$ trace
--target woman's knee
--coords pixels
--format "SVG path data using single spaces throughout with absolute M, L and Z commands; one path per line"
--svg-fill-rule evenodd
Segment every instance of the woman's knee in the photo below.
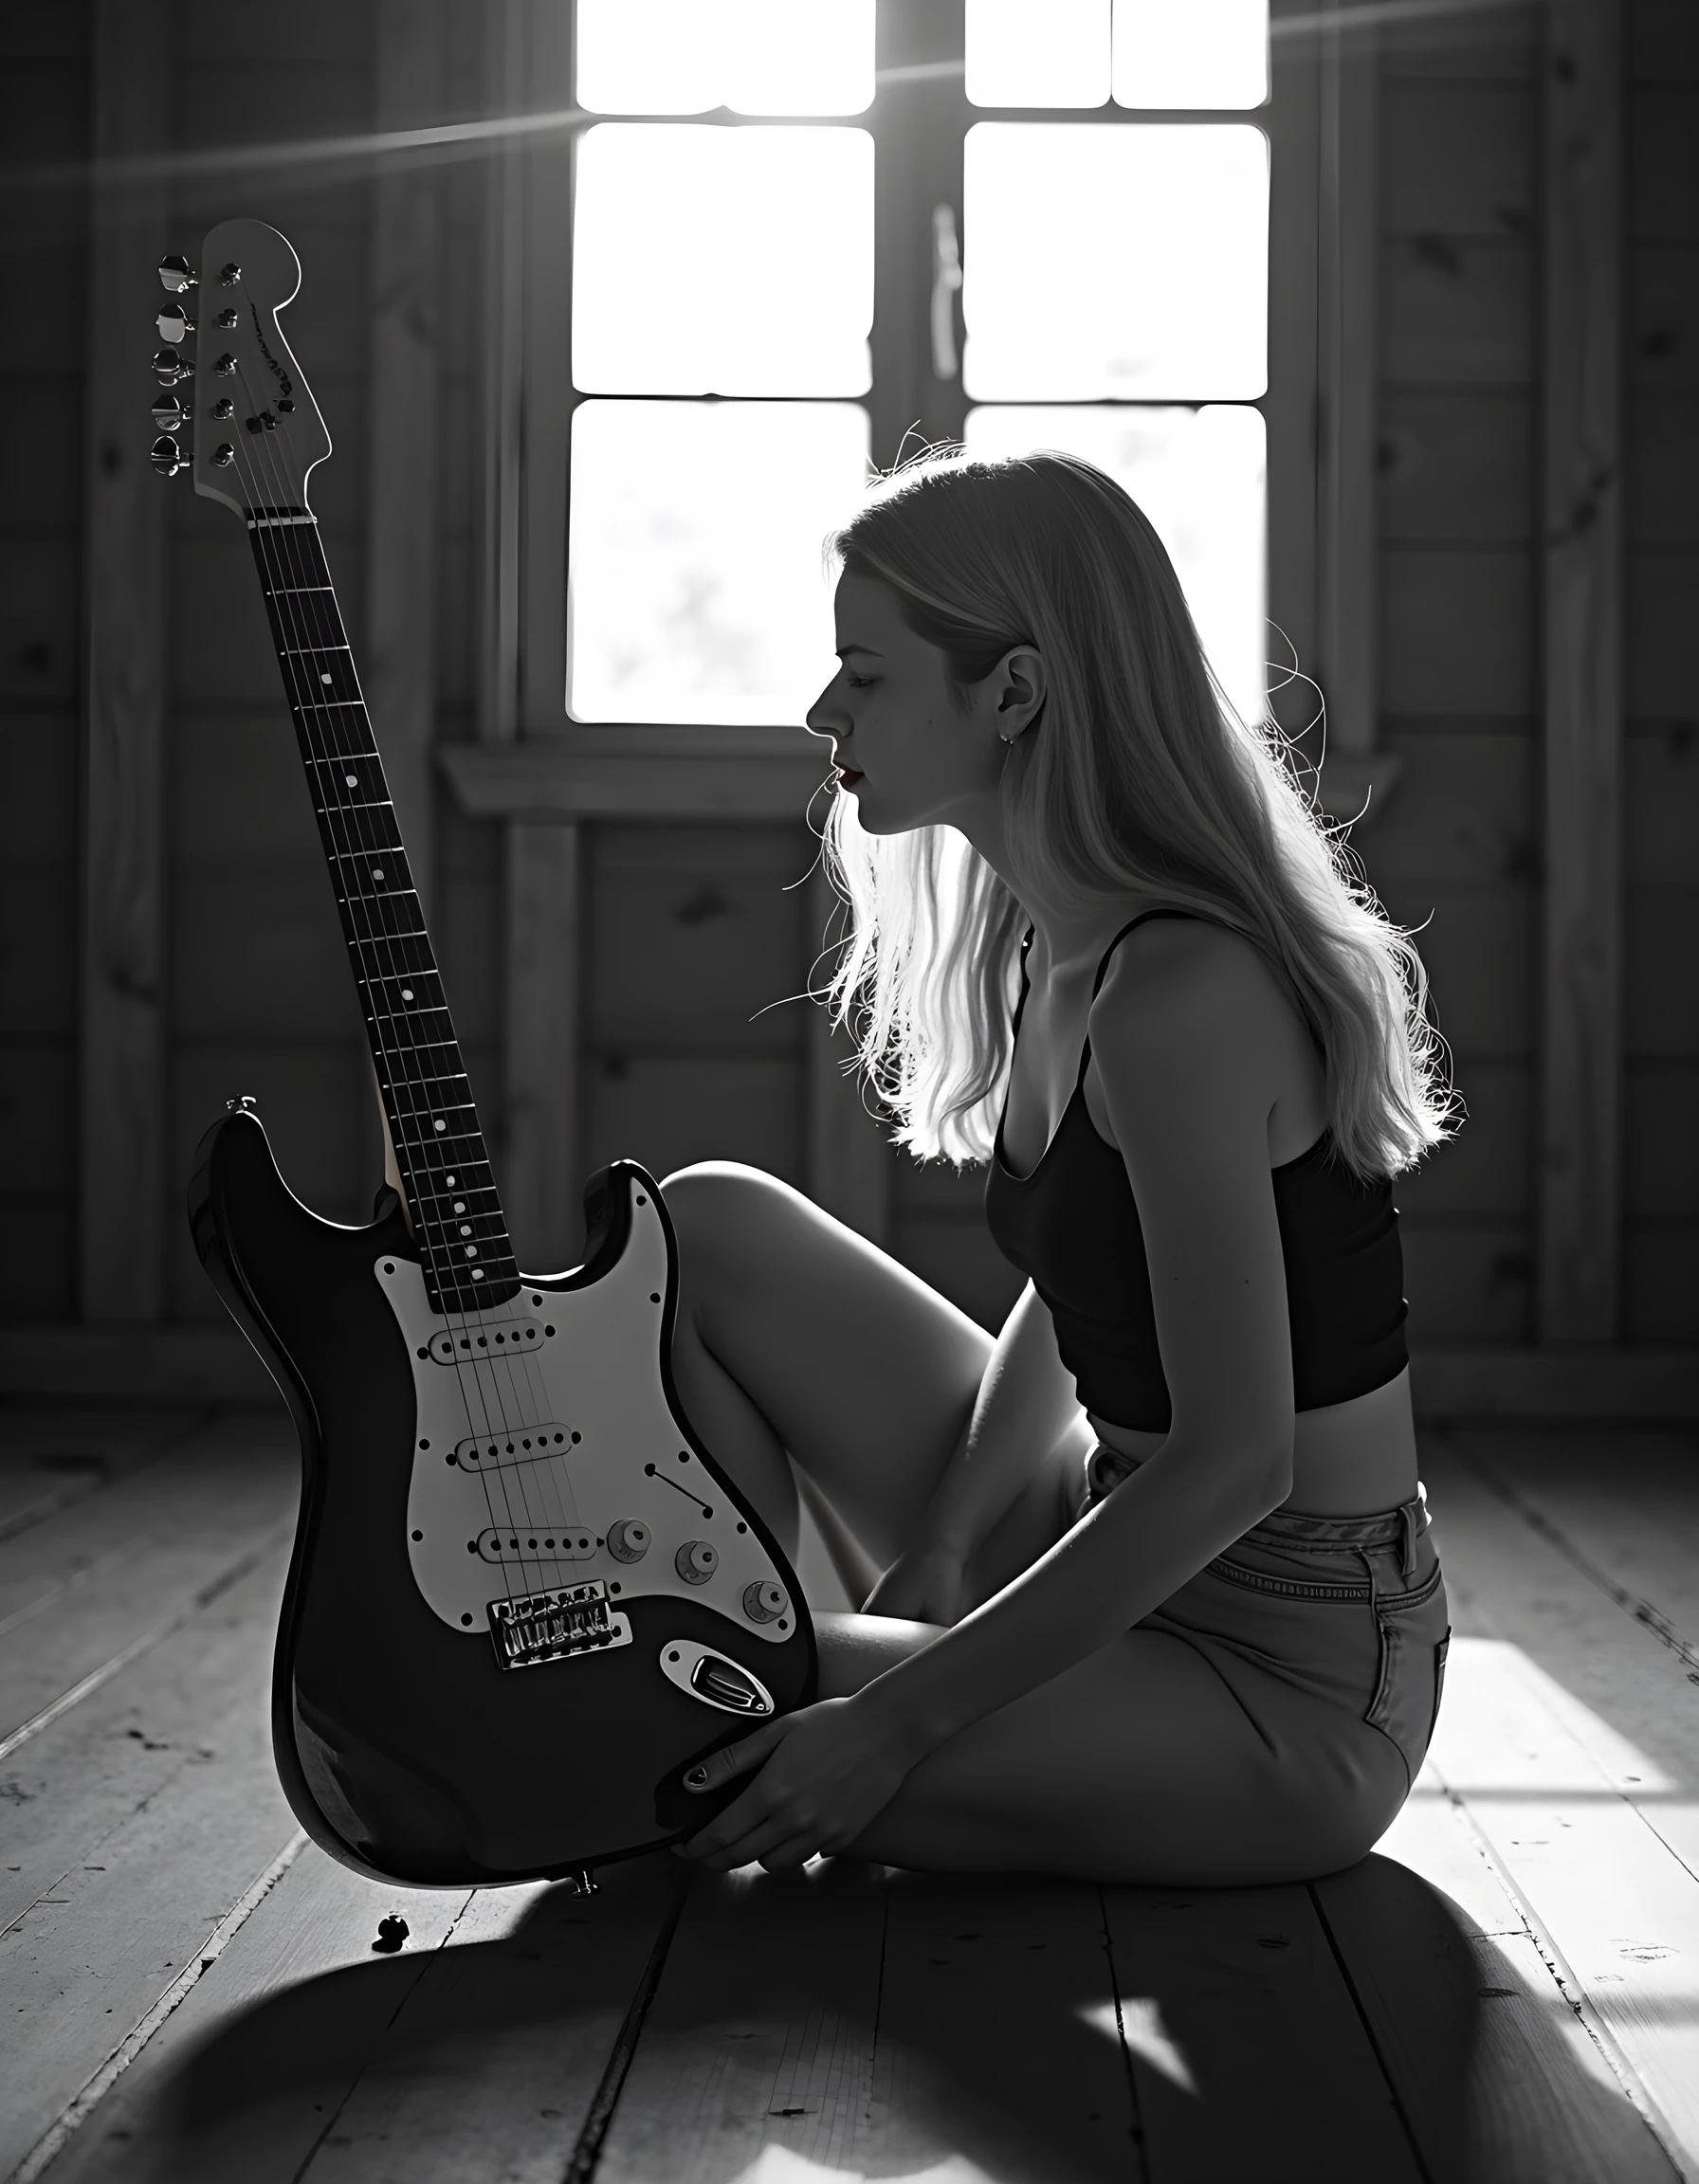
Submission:
M 730 1251 L 758 1239 L 761 1228 L 781 1213 L 808 1203 L 792 1186 L 765 1171 L 741 1162 L 716 1160 L 691 1163 L 662 1179 L 662 1196 L 682 1249 L 699 1258 L 718 1251 Z

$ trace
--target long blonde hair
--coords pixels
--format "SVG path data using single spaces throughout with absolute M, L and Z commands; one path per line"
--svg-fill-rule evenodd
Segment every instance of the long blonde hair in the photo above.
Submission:
M 1328 1123 L 1339 1158 L 1364 1180 L 1404 1171 L 1449 1132 L 1452 1108 L 1439 1039 L 1426 1014 L 1426 974 L 1407 934 L 1388 920 L 1343 846 L 1302 787 L 1276 730 L 1241 723 L 1212 676 L 1169 556 L 1148 520 L 1123 487 L 1085 460 L 1051 451 L 989 462 L 934 448 L 872 483 L 863 506 L 826 541 L 827 559 L 889 587 L 909 628 L 945 653 L 949 681 L 962 698 L 1016 645 L 1032 645 L 1047 662 L 1047 695 L 1041 713 L 1011 746 L 999 784 L 1005 837 L 1015 880 L 1085 911 L 1140 892 L 1223 922 L 1256 946 L 1294 997 L 1325 1060 Z M 935 826 L 883 838 L 863 832 L 852 796 L 835 796 L 823 832 L 826 868 L 847 906 L 847 932 L 824 997 L 856 1041 L 859 1071 L 898 1121 L 894 1141 L 923 1158 L 988 1159 L 1013 1052 L 1012 1017 L 1026 916 L 1014 895 L 958 830 Z

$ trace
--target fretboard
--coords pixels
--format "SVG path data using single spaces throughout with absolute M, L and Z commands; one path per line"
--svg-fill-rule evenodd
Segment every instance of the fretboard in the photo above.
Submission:
M 433 1306 L 448 1315 L 504 1302 L 519 1289 L 517 1269 L 483 1134 L 314 518 L 298 509 L 261 510 L 249 519 L 254 552 L 395 1153 Z

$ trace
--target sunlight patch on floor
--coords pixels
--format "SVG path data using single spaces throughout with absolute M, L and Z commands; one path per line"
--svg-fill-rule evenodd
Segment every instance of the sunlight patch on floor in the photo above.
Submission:
M 1122 2039 L 1130 2052 L 1181 2090 L 1197 2098 L 1197 2083 L 1183 2054 L 1163 2025 L 1160 2001 L 1156 1997 L 1125 1997 L 1118 2008 L 1110 2002 L 1081 2009 L 1080 2021 L 1114 2039 Z

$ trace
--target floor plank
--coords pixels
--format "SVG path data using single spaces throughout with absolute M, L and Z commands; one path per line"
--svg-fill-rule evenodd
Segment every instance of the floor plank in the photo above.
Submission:
M 1368 2175 L 1380 2184 L 1416 2184 L 1423 2175 L 1396 2102 L 1306 1888 L 1285 1886 L 1215 1890 L 1105 1890 L 1114 1969 L 1137 2084 L 1151 2178 L 1158 2184 L 1243 2175 L 1306 2184 L 1352 2184 Z
M 1555 1529 L 1577 1557 L 1636 1600 L 1647 1601 L 1682 1630 L 1690 1643 L 1699 1643 L 1699 1442 L 1691 1433 L 1664 1429 L 1589 1426 L 1562 1429 L 1515 1428 L 1492 1432 L 1453 1430 L 1450 1445 L 1471 1468 Z
M 1584 1575 L 1572 1557 L 1504 1501 L 1451 1447 L 1433 1453 L 1425 1467 L 1436 1476 L 1434 1527 L 1456 1629 L 1515 1647 L 1526 1684 L 1544 1712 L 1556 1716 L 1602 1775 L 1690 1869 L 1699 1873 L 1699 1821 L 1692 1799 L 1699 1791 L 1699 1673 L 1651 1627 Z M 1452 1703 L 1449 1681 L 1441 1729 Z
M 1518 1648 L 1503 1638 L 1454 1638 L 1446 1699 L 1432 1756 L 1434 1768 L 1487 1842 L 1585 2021 L 1645 2090 L 1665 2142 L 1683 2160 L 1699 2170 L 1699 2021 L 1693 2011 L 1693 1968 L 1699 1964 L 1699 1884 L 1545 1702 Z
M 302 2175 L 303 2184 L 461 2184 L 467 2176 L 500 2175 L 504 2184 L 561 2184 L 644 1968 L 685 1883 L 676 1861 L 659 1855 L 605 1870 L 596 1896 L 586 1902 L 562 1885 L 481 1892 L 392 2022 Z
M 411 1891 L 370 1883 L 339 1866 L 309 1845 L 46 2173 L 46 2184 L 282 2184 L 297 2176 L 329 2129 L 361 2070 L 471 1901 L 471 1891 Z M 398 1956 L 374 1955 L 377 1919 L 393 1912 L 407 1919 L 411 1938 Z
M 266 1420 L 202 1429 L 186 1446 L 0 1545 L 0 1746 L 27 1721 L 76 1685 L 210 1597 L 210 1590 L 243 1570 L 263 1547 L 288 1536 L 298 1497 L 298 1462 Z
M 1142 2134 L 1116 2003 L 1103 1898 L 1094 1887 L 1013 1877 L 957 1879 L 892 1872 L 886 1878 L 886 1920 L 870 2102 L 856 2133 L 854 2169 L 874 2177 L 936 2174 L 1014 2180 L 1122 2179 L 1140 2174 Z
M 870 2101 L 886 1903 L 879 1870 L 831 1861 L 795 1875 L 772 1876 L 753 1866 L 723 1877 L 696 1876 L 595 2170 L 596 2184 L 718 2184 L 756 2168 L 769 2153 L 853 2177 L 858 2127 Z
M 1443 1793 L 1419 1788 L 1375 1856 L 1314 1884 L 1313 1893 L 1427 2168 L 1436 2184 L 1672 2184 L 1677 2173 L 1563 1996 L 1469 1824 Z
M 108 1407 L 51 1405 L 0 1401 L 0 1540 L 8 1539 L 99 1491 L 176 1445 L 208 1413 L 180 1408 Z
M 224 1764 L 253 1766 L 257 1797 L 280 1798 L 270 1768 L 265 1699 L 287 1555 L 281 1547 L 264 1563 L 0 1767 L 0 1811 L 7 1815 L 0 1879 L 0 1918 L 9 1931 L 43 1896 L 59 1894 L 62 1878 L 105 1864 L 102 1847 L 172 1789 Z

